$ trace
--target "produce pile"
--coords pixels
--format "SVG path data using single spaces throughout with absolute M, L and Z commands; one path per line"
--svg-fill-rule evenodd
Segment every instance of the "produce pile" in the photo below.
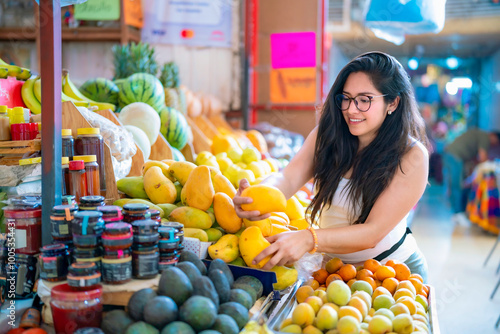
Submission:
M 101 327 L 106 334 L 160 334 L 168 334 L 181 333 L 186 334 L 203 333 L 208 334 L 213 333 L 236 334 L 246 325 L 249 319 L 249 310 L 258 298 L 262 296 L 263 286 L 259 279 L 252 276 L 241 276 L 235 280 L 229 267 L 221 260 L 213 260 L 207 269 L 203 262 L 193 253 L 188 251 L 183 251 L 176 267 L 172 267 L 163 271 L 156 292 L 152 289 L 143 289 L 134 293 L 130 299 L 127 307 L 128 313 L 122 310 L 116 310 L 106 313 L 103 318 Z
M 326 267 L 313 273 L 313 278 L 297 290 L 296 297 L 297 305 L 290 318 L 286 319 L 281 325 L 280 332 L 317 334 L 326 333 L 369 333 L 373 334 L 392 333 L 404 334 L 413 333 L 430 333 L 429 301 L 428 303 L 429 286 L 423 283 L 422 277 L 418 274 L 412 273 L 406 264 L 391 259 L 384 265 L 373 259 L 365 261 L 363 266 L 357 268 L 350 264 L 344 264 L 339 258 L 333 258 L 326 263 Z

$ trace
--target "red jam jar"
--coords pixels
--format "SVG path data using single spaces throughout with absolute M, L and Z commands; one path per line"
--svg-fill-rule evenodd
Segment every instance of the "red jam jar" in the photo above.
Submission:
M 69 256 L 67 246 L 63 244 L 51 244 L 44 246 L 41 250 L 42 254 L 40 256 L 40 278 L 47 281 L 54 282 L 65 280 L 67 276 L 68 272 Z
M 102 278 L 105 283 L 112 284 L 123 284 L 131 280 L 132 276 L 132 258 L 130 249 L 116 250 L 110 250 L 106 249 L 103 256 L 102 261 Z
M 72 234 L 71 225 L 74 219 L 74 215 L 77 211 L 77 207 L 70 205 L 58 205 L 53 207 L 52 211 L 52 215 L 50 216 L 51 228 L 51 235 L 54 240 L 61 241 L 72 240 Z
M 69 271 L 67 277 L 68 285 L 76 289 L 83 289 L 90 288 L 98 286 L 101 281 L 101 274 L 96 263 L 92 262 L 88 262 L 84 263 L 74 263 L 69 267 Z
M 170 252 L 175 251 L 178 247 L 179 243 L 179 239 L 176 235 L 176 231 L 175 229 L 171 227 L 162 226 L 158 228 L 158 231 L 160 235 L 159 246 L 160 252 Z
M 96 211 L 98 207 L 106 205 L 105 204 L 105 198 L 102 196 L 96 195 L 98 196 L 90 195 L 89 196 L 85 196 L 80 198 L 80 202 L 79 209 L 81 211 Z
M 78 328 L 93 327 L 100 328 L 101 324 L 103 307 L 102 300 L 102 288 L 99 284 L 95 287 L 77 290 L 66 284 L 62 284 L 52 288 L 51 295 L 51 300 L 50 304 L 56 333 L 73 334 Z
M 129 223 L 133 223 L 134 221 L 141 220 L 145 220 L 147 215 L 147 211 L 149 208 L 149 206 L 145 204 L 135 203 L 128 203 L 130 204 L 125 204 L 123 207 L 123 221 Z
M 15 252 L 18 254 L 23 254 L 32 255 L 37 254 L 42 246 L 41 237 L 41 219 L 42 211 L 38 204 L 31 206 L 9 206 L 4 208 L 4 212 L 6 219 L 6 227 L 9 232 L 11 228 L 15 228 Z
M 134 244 L 140 245 L 146 247 L 153 246 L 157 245 L 159 239 L 159 235 L 158 231 L 159 223 L 153 220 L 140 220 L 132 223 L 133 229 L 133 238 Z
M 106 225 L 103 233 L 101 238 L 103 247 L 109 250 L 118 250 L 130 248 L 132 245 L 133 239 L 132 230 L 132 226 L 127 223 L 111 223 Z
M 114 206 L 113 205 L 109 206 L 98 206 L 97 211 L 101 212 L 103 216 L 102 217 L 103 221 L 107 224 L 122 221 L 123 217 L 122 212 L 122 208 L 118 206 Z
M 157 221 L 160 223 L 161 223 L 161 218 L 160 211 L 152 209 L 148 209 L 146 213 L 146 219 L 149 219 Z M 148 216 L 149 213 L 149 218 Z

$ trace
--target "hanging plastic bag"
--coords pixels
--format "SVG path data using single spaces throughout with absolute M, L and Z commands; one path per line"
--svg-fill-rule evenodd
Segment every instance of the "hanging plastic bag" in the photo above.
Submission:
M 294 267 L 298 273 L 298 280 L 305 281 L 312 277 L 312 273 L 322 268 L 323 256 L 321 253 L 308 254 L 310 253 L 305 253 L 296 263 L 295 261 Z
M 405 35 L 412 35 L 430 33 L 438 33 L 443 29 L 445 20 L 445 8 L 446 0 L 371 0 L 367 6 L 365 18 L 365 26 L 371 29 L 378 38 L 384 39 L 397 45 L 401 45 L 405 40 Z

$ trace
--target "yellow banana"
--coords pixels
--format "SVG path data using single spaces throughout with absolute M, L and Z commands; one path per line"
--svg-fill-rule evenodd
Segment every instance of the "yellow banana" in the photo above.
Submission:
M 74 103 L 77 106 L 89 107 L 89 103 L 84 101 L 79 101 L 69 97 L 61 91 L 61 96 L 62 102 L 70 101 Z M 35 82 L 33 88 L 35 97 L 36 97 L 41 104 L 41 79 L 39 77 Z
M 0 65 L 9 65 L 4 61 L 2 61 L 4 60 L 0 58 Z
M 37 99 L 34 94 L 34 85 L 36 81 L 39 77 L 37 75 L 37 77 L 26 80 L 21 89 L 21 92 L 22 98 L 27 107 L 31 110 L 32 113 L 36 114 L 40 114 L 41 112 L 41 105 L 39 101 Z
M 30 78 L 32 74 L 30 69 L 24 68 L 21 67 L 21 73 L 15 77 L 18 79 L 21 80 L 26 80 Z
M 11 65 L 0 59 L 0 67 L 5 68 L 9 69 L 8 70 L 7 76 L 13 76 L 20 80 L 26 80 L 30 78 L 31 76 L 31 70 L 29 69 L 20 67 L 15 65 Z M 0 78 L 2 78 L 1 73 L 0 71 Z
M 2 67 L 4 66 L 0 65 L 0 77 L 1 79 L 6 78 L 7 78 L 8 74 L 8 68 L 6 67 Z
M 71 81 L 69 77 L 69 73 L 67 71 L 63 71 L 63 76 L 62 80 L 63 92 L 65 94 L 69 97 L 79 101 L 84 101 L 90 104 L 90 106 L 96 106 L 99 110 L 110 109 L 115 112 L 116 106 L 113 104 L 102 102 L 97 102 L 85 97 Z

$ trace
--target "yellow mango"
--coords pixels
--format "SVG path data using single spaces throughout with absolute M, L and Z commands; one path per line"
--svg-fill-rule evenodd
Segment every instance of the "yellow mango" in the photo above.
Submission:
M 168 165 L 169 167 L 172 163 L 176 162 L 176 160 L 170 159 L 165 159 L 160 161 Z
M 164 209 L 156 205 L 149 201 L 142 199 L 131 199 L 126 203 L 134 203 L 145 204 L 149 206 L 151 210 L 152 209 L 157 210 L 160 212 L 160 218 L 163 218 L 164 216 Z
M 146 172 L 144 176 L 144 188 L 151 202 L 155 204 L 174 203 L 176 199 L 177 195 L 177 191 L 172 181 L 169 180 L 162 172 L 161 168 L 156 166 L 151 166 Z
M 164 162 L 160 161 L 149 160 L 144 163 L 142 167 L 142 175 L 144 176 L 148 169 L 154 166 L 160 167 L 162 171 L 163 175 L 164 175 L 170 180 L 175 183 L 175 179 L 169 172 L 169 165 L 165 164 Z
M 290 221 L 288 217 L 285 213 L 281 212 L 272 212 L 271 215 L 272 223 L 275 224 L 281 224 L 285 226 L 289 225 Z
M 260 177 L 255 179 L 251 184 L 251 185 L 255 185 L 259 184 L 267 178 L 269 176 L 262 176 Z
M 122 198 L 120 199 L 119 199 L 113 202 L 113 205 L 116 206 L 122 207 L 130 201 L 133 199 L 129 198 Z
M 233 162 L 227 156 L 225 157 L 216 157 L 216 159 L 218 163 L 219 167 L 222 172 L 226 170 L 227 168 L 233 164 Z
M 284 195 L 278 188 L 272 186 L 260 184 L 251 186 L 243 190 L 240 197 L 249 197 L 253 199 L 253 202 L 248 204 L 242 204 L 241 206 L 243 210 L 248 211 L 253 211 L 255 210 L 260 212 L 260 214 L 264 214 L 274 212 L 284 212 L 286 208 L 286 199 Z
M 185 228 L 192 228 L 207 229 L 212 226 L 212 221 L 209 215 L 204 211 L 190 207 L 184 206 L 173 210 L 168 217 L 169 221 L 174 221 L 183 224 Z
M 221 192 L 226 194 L 232 199 L 236 194 L 236 189 L 228 179 L 228 178 L 221 174 L 218 174 L 212 177 L 212 181 L 215 193 Z
M 202 229 L 196 228 L 186 228 L 185 226 L 184 231 L 184 236 L 187 237 L 194 238 L 198 239 L 203 242 L 208 242 L 208 236 L 206 232 Z
M 209 242 L 217 242 L 223 235 L 223 233 L 221 229 L 215 228 L 213 227 L 206 230 L 204 231 L 207 233 Z
M 276 273 L 277 279 L 277 283 L 274 283 L 273 286 L 274 290 L 282 290 L 290 286 L 296 282 L 298 278 L 298 273 L 296 269 L 283 266 L 275 266 L 270 270 Z
M 212 259 L 220 259 L 227 263 L 231 262 L 235 260 L 239 257 L 239 239 L 236 235 L 230 234 L 226 234 L 219 239 L 216 243 L 208 247 L 208 253 Z
M 255 221 L 244 219 L 243 220 L 245 227 L 257 226 L 261 231 L 265 238 L 271 235 L 272 228 L 270 218 L 266 218 L 266 219 Z
M 290 231 L 287 227 L 280 224 L 271 224 L 271 231 L 270 236 L 271 236 L 284 232 L 288 232 Z
M 302 230 L 306 229 L 310 226 L 306 219 L 304 218 L 300 219 L 298 219 L 292 220 L 290 222 L 290 226 L 292 226 L 298 229 L 298 230 Z
M 191 173 L 181 192 L 181 201 L 191 207 L 206 211 L 212 205 L 214 196 L 215 194 L 212 182 L 210 176 L 210 169 L 206 166 L 197 166 Z
M 266 175 L 266 170 L 256 161 L 252 161 L 247 165 L 247 169 L 251 170 L 254 174 L 256 179 Z
M 213 207 L 216 220 L 221 227 L 228 233 L 236 233 L 241 229 L 242 225 L 242 219 L 237 216 L 232 199 L 225 193 L 220 192 L 215 194 L 213 203 Z
M 270 259 L 272 255 L 270 255 L 263 259 L 256 265 L 252 264 L 253 259 L 258 255 L 266 248 L 271 244 L 266 240 L 262 234 L 261 230 L 256 226 L 252 226 L 245 229 L 242 233 L 239 239 L 239 247 L 240 253 L 246 264 L 250 267 L 259 269 L 263 267 Z
M 292 196 L 287 202 L 285 212 L 287 216 L 288 216 L 290 220 L 299 219 L 301 219 L 305 217 L 305 210 L 301 203 L 299 201 L 295 196 Z
M 239 146 L 237 142 L 234 138 L 230 136 L 216 135 L 213 139 L 211 147 L 211 150 L 214 155 L 224 152 L 228 152 L 231 148 L 232 149 Z
M 270 166 L 271 170 L 271 172 L 278 172 L 279 170 L 279 164 L 277 160 L 273 158 L 269 158 L 262 160 L 265 162 Z
M 183 187 L 187 181 L 190 174 L 197 166 L 193 163 L 185 161 L 177 161 L 172 163 L 169 167 L 168 171 Z

